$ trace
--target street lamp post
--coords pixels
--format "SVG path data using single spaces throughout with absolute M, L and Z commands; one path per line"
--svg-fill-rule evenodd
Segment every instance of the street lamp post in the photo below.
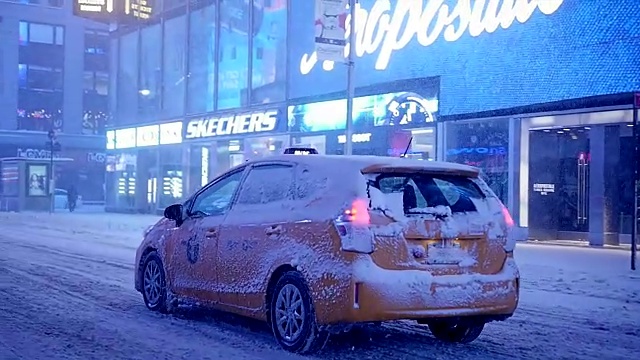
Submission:
M 353 151 L 352 136 L 353 138 L 353 101 L 355 89 L 354 80 L 355 65 L 354 60 L 355 49 L 356 13 L 356 6 L 357 0 L 349 0 L 350 20 L 350 30 L 348 43 L 349 45 L 349 50 L 347 62 L 348 69 L 347 90 L 347 107 L 346 138 L 344 154 L 347 155 L 352 155 Z
M 49 174 L 49 179 L 48 186 L 50 203 L 49 206 L 49 213 L 53 213 L 55 206 L 55 196 L 54 177 L 55 179 L 54 170 L 54 151 L 61 151 L 61 146 L 57 139 L 56 133 L 53 129 L 48 132 L 48 140 L 45 145 L 48 147 L 50 153 L 49 156 L 50 163 Z
M 639 160 L 640 152 L 640 133 L 638 116 L 638 112 L 640 108 L 640 93 L 634 93 L 633 114 L 633 128 L 634 150 L 634 164 L 633 162 L 634 170 L 634 203 L 631 243 L 631 269 L 636 271 L 637 252 L 638 238 L 637 240 L 640 223 L 640 158 Z

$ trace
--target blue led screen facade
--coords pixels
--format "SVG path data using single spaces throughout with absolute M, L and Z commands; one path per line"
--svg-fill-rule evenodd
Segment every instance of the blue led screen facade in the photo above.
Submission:
M 589 0 L 489 0 L 483 1 L 461 0 L 361 0 L 356 35 L 356 87 L 381 84 L 380 93 L 384 93 L 383 83 L 405 79 L 441 76 L 439 113 L 445 115 L 469 113 L 584 97 L 634 91 L 640 89 L 640 21 L 636 0 L 603 1 Z M 346 68 L 345 64 L 314 61 L 314 1 L 291 1 L 289 38 L 289 98 L 296 99 L 342 91 L 346 88 Z

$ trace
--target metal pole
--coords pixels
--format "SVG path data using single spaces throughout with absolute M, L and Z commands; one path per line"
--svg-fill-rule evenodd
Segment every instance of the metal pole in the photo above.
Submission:
M 54 210 L 54 196 L 55 192 L 53 188 L 54 170 L 53 168 L 54 164 L 54 141 L 52 137 L 50 140 L 50 169 L 49 184 L 48 188 L 50 201 L 49 211 L 50 215 Z
M 346 130 L 345 155 L 352 155 L 353 151 L 352 147 L 353 125 L 353 101 L 355 89 L 354 84 L 354 77 L 355 65 L 354 61 L 355 55 L 355 46 L 356 16 L 356 6 L 357 0 L 349 0 L 350 18 L 350 33 L 348 42 L 349 46 L 349 50 L 347 62 L 348 69 L 347 90 L 347 115 Z
M 639 95 L 634 93 L 633 120 L 634 157 L 634 175 L 635 173 L 634 182 L 634 205 L 633 218 L 631 242 L 631 269 L 636 270 L 638 224 L 640 215 L 638 208 L 640 205 L 638 202 L 638 198 L 640 195 L 640 170 L 639 172 L 640 160 L 638 157 L 640 154 L 640 135 L 638 127 L 638 103 Z

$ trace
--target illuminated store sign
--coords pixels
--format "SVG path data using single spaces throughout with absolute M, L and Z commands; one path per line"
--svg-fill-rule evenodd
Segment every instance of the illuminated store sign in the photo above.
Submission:
M 115 0 L 76 0 L 74 3 L 74 8 L 75 12 L 81 14 L 92 13 L 96 14 L 113 13 L 115 9 L 114 4 Z
M 537 11 L 545 15 L 554 14 L 563 4 L 565 0 L 491 0 L 483 1 L 459 0 L 451 7 L 446 0 L 396 0 L 377 0 L 369 10 L 358 7 L 357 12 L 355 42 L 356 56 L 377 54 L 375 70 L 385 70 L 389 64 L 394 52 L 402 50 L 415 39 L 423 47 L 430 46 L 442 37 L 445 41 L 452 42 L 458 41 L 467 33 L 474 38 L 486 33 L 493 33 L 499 28 L 508 29 L 516 22 L 527 23 Z M 310 73 L 318 61 L 317 55 L 314 51 L 312 54 L 304 54 L 300 61 L 300 73 L 305 75 Z M 334 67 L 334 61 L 324 61 L 322 65 L 324 70 L 329 71 Z M 345 58 L 348 54 L 349 46 L 345 46 Z M 349 36 L 349 25 L 345 36 Z
M 125 15 L 133 16 L 135 18 L 143 19 L 145 20 L 150 18 L 153 12 L 153 7 L 150 0 L 125 0 Z
M 108 130 L 110 131 L 106 131 L 106 149 L 111 150 L 115 149 L 115 131 L 113 130 Z
M 447 152 L 448 155 L 473 154 L 488 155 L 507 155 L 507 148 L 504 146 L 498 146 L 496 147 L 472 147 L 458 148 L 448 149 Z
M 276 129 L 279 111 L 277 110 L 263 111 L 250 113 L 246 113 L 223 117 L 205 117 L 192 120 L 187 124 L 185 138 L 189 139 L 219 136 L 237 134 L 242 134 L 272 131 Z
M 372 134 L 370 133 L 362 133 L 360 134 L 352 134 L 352 142 L 355 143 L 361 143 L 370 142 L 371 140 Z M 341 145 L 342 144 L 346 143 L 346 139 L 347 139 L 346 135 L 338 135 L 338 141 Z
M 115 148 L 118 149 L 123 149 L 132 148 L 136 147 L 136 128 L 128 128 L 126 129 L 119 129 L 115 131 L 115 137 L 116 141 Z
M 354 130 L 360 132 L 373 127 L 386 126 L 420 127 L 431 125 L 436 121 L 436 115 L 439 105 L 438 99 L 434 97 L 427 98 L 413 92 L 406 91 L 358 97 L 354 99 L 353 118 Z M 288 111 L 288 120 L 289 130 L 295 132 L 310 132 L 340 130 L 346 129 L 346 110 L 347 104 L 346 99 L 340 99 L 313 103 L 289 106 Z
M 183 126 L 182 122 L 173 122 L 171 123 L 160 124 L 160 145 L 174 144 L 178 144 L 182 143 L 182 132 Z
M 117 22 L 120 23 L 137 23 L 141 21 L 150 19 L 154 15 L 155 0 L 73 0 L 73 15 L 105 23 Z
M 136 130 L 137 135 L 136 140 L 136 146 L 139 147 L 150 146 L 154 146 L 159 145 L 159 125 L 151 125 L 149 126 L 138 127 Z

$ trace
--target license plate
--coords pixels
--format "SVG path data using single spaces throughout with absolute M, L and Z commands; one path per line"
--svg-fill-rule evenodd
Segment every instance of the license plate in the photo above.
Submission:
M 435 265 L 456 265 L 462 262 L 465 255 L 460 247 L 459 243 L 449 240 L 443 240 L 439 242 L 429 244 L 427 251 L 427 263 Z

